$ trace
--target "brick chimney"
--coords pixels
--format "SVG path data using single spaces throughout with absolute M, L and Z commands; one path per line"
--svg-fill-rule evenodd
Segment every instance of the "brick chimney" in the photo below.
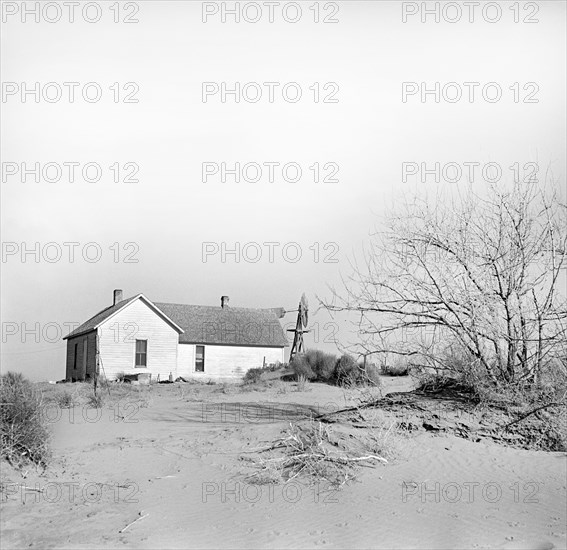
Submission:
M 123 291 L 120 289 L 115 289 L 113 293 L 113 305 L 115 305 L 123 300 Z
M 229 304 L 229 296 L 221 296 L 221 308 L 228 308 Z

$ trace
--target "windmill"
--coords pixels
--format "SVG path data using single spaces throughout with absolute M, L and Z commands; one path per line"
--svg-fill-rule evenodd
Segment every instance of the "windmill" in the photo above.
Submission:
M 294 338 L 290 353 L 289 361 L 291 361 L 297 353 L 303 353 L 305 350 L 303 336 L 304 333 L 311 332 L 306 329 L 308 322 L 308 303 L 305 294 L 303 293 L 297 310 L 298 314 L 295 329 L 286 329 L 290 332 L 294 332 Z M 290 311 L 296 311 L 295 309 Z

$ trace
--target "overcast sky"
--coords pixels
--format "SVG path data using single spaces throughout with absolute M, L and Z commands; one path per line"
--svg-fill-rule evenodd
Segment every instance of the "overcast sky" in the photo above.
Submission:
M 230 296 L 232 306 L 294 308 L 305 291 L 312 306 L 348 269 L 348 258 L 367 241 L 369 233 L 402 192 L 434 188 L 434 178 L 402 177 L 402 163 L 495 163 L 502 167 L 502 183 L 514 176 L 509 165 L 538 162 L 541 170 L 550 168 L 561 186 L 565 186 L 566 116 L 565 2 L 519 2 L 519 14 L 501 1 L 501 19 L 493 24 L 483 20 L 481 10 L 454 23 L 409 14 L 402 22 L 402 2 L 358 1 L 319 4 L 319 18 L 337 19 L 337 23 L 314 23 L 313 1 L 299 3 L 303 11 L 297 23 L 285 22 L 280 7 L 275 7 L 273 24 L 264 5 L 259 22 L 221 20 L 221 4 L 190 1 L 139 1 L 112 12 L 112 2 L 99 2 L 101 21 L 88 23 L 79 9 L 72 24 L 65 10 L 56 23 L 56 8 L 21 22 L 21 1 L 4 6 L 1 46 L 2 109 L 1 124 L 2 186 L 2 371 L 18 370 L 36 380 L 64 378 L 65 360 L 65 323 L 80 323 L 111 303 L 113 288 L 122 288 L 126 297 L 142 292 L 152 301 L 219 305 L 222 293 Z M 220 180 L 222 162 L 231 170 L 235 164 L 276 162 L 272 183 L 265 165 L 260 182 Z M 22 162 L 31 169 L 35 163 L 57 163 L 63 168 L 59 182 L 21 178 Z M 447 87 L 438 104 L 431 93 L 421 102 L 421 83 L 480 82 L 470 103 L 466 86 Z M 334 348 L 321 340 L 333 333 L 346 340 L 349 335 L 343 321 L 323 329 L 330 317 L 322 313 L 311 317 L 318 326 L 318 347 Z M 228 248 L 257 242 L 263 255 L 254 264 L 258 246 L 247 246 L 248 258 L 221 257 L 221 242 Z M 247 99 L 221 98 L 222 81 L 229 88 L 249 83 Z M 84 181 L 81 170 L 89 161 L 102 167 L 100 182 Z M 500 101 L 485 101 L 481 88 L 491 81 L 503 90 Z M 297 162 L 303 177 L 294 184 L 294 164 L 284 178 L 280 166 Z M 203 163 L 218 163 L 219 173 L 202 180 Z M 40 82 L 39 103 L 30 92 L 22 102 L 21 85 L 31 89 Z M 403 82 L 417 83 L 419 91 L 402 99 Z M 72 184 L 63 162 L 80 162 Z M 31 252 L 22 260 L 21 243 L 33 250 L 40 243 L 39 263 Z M 97 84 L 103 92 L 100 100 L 87 102 L 82 94 L 96 93 Z M 78 82 L 72 104 L 64 82 Z M 76 242 L 75 261 L 70 263 L 67 242 Z M 115 23 L 113 17 L 138 19 L 138 23 Z M 273 82 L 274 100 L 271 104 L 265 82 Z M 273 263 L 264 242 L 275 242 Z M 86 262 L 82 252 L 94 257 L 101 251 L 100 261 Z M 51 164 L 46 178 L 57 179 L 57 168 Z M 136 182 L 123 181 L 137 166 Z M 485 184 L 478 168 L 473 186 Z M 465 94 L 460 101 L 450 102 L 459 88 Z M 213 92 L 203 101 L 203 81 Z M 303 256 L 292 263 L 298 246 L 285 243 L 298 243 Z M 203 243 L 207 243 L 211 254 L 203 261 Z M 314 181 L 315 163 L 319 163 L 319 183 Z M 299 86 L 301 100 L 291 102 Z M 212 12 L 203 23 L 203 8 Z M 497 86 L 485 90 L 490 99 Z M 465 185 L 465 175 L 453 186 Z M 287 19 L 297 17 L 291 7 Z M 253 164 L 246 177 L 254 178 Z M 258 88 L 263 95 L 253 103 Z M 294 322 L 291 312 L 283 321 Z M 458 12 L 447 10 L 446 19 Z

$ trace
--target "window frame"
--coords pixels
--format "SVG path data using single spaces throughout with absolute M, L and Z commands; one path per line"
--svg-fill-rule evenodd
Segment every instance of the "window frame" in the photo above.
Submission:
M 86 374 L 88 367 L 88 337 L 85 337 L 83 341 L 83 347 L 82 351 L 83 355 L 82 360 L 82 368 Z
M 135 339 L 134 346 L 134 368 L 148 368 L 148 339 Z M 145 342 L 145 350 L 142 352 L 138 352 L 138 342 Z M 145 365 L 138 364 L 138 355 L 143 355 L 145 360 Z
M 194 371 L 200 373 L 204 373 L 205 371 L 205 346 L 203 345 L 196 345 L 195 350 L 195 358 Z M 201 369 L 198 369 L 198 348 L 202 348 L 202 352 Z

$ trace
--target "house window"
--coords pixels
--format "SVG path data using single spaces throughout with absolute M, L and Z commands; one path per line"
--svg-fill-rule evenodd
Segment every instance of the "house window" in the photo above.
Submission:
M 195 367 L 195 371 L 198 372 L 204 372 L 205 360 L 205 347 L 200 345 L 196 345 Z
M 147 340 L 136 340 L 135 364 L 135 367 L 147 367 Z
M 75 343 L 74 348 L 74 352 L 73 369 L 75 370 L 77 369 L 78 353 L 78 343 Z
M 84 372 L 86 373 L 87 366 L 88 348 L 88 342 L 86 338 L 85 338 L 83 342 L 83 355 L 82 359 L 83 363 L 82 367 Z

